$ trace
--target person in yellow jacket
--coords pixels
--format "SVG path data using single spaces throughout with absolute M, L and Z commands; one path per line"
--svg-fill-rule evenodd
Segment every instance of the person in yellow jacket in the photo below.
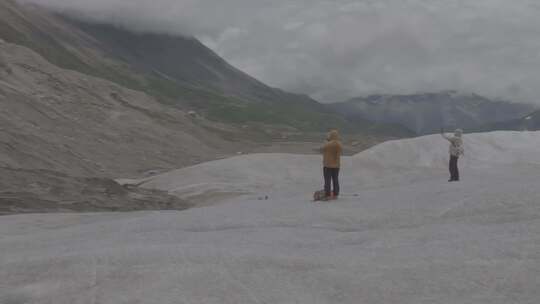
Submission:
M 326 144 L 320 149 L 323 155 L 323 164 L 324 186 L 325 194 L 327 199 L 336 199 L 339 195 L 340 191 L 339 178 L 339 174 L 341 163 L 340 161 L 343 148 L 339 138 L 339 134 L 337 130 L 333 130 L 328 133 Z

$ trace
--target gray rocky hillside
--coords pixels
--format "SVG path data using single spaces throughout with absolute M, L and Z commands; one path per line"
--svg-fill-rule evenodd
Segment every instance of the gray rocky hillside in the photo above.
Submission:
M 56 67 L 31 50 L 17 45 L 1 42 L 0 48 L 0 168 L 3 176 L 0 187 L 0 204 L 16 206 L 21 196 L 42 198 L 44 192 L 61 202 L 66 198 L 65 194 L 75 182 L 68 177 L 85 177 L 108 178 L 139 175 L 150 170 L 165 170 L 212 158 L 225 151 L 234 151 L 232 144 L 209 131 L 217 126 L 195 124 L 190 116 L 179 110 L 174 110 L 159 103 L 153 98 L 143 93 L 127 89 L 108 81 Z M 114 185 L 100 182 L 96 185 L 88 184 L 89 191 L 100 192 L 93 188 Z M 51 183 L 50 174 L 61 177 L 62 182 L 58 184 Z M 94 199 L 93 204 L 106 204 L 108 197 Z M 73 192 L 68 203 L 82 203 Z M 22 180 L 33 180 L 26 186 L 15 187 Z M 85 180 L 81 179 L 76 182 L 81 187 Z M 85 201 L 84 194 L 79 192 L 79 198 Z M 56 195 L 50 193 L 56 187 Z M 101 194 L 107 196 L 106 191 Z

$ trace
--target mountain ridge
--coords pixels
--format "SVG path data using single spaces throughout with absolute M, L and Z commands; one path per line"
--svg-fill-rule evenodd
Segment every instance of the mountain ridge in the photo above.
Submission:
M 532 105 L 515 103 L 499 100 L 493 100 L 477 94 L 466 94 L 453 91 L 444 91 L 436 93 L 427 93 L 404 95 L 376 95 L 354 98 L 347 101 L 330 105 L 333 109 L 352 120 L 357 119 L 363 119 L 380 123 L 394 123 L 402 125 L 419 135 L 423 135 L 438 132 L 441 127 L 452 128 L 462 128 L 468 130 L 474 130 L 483 125 L 518 118 L 531 112 L 537 107 Z
M 286 125 L 302 131 L 325 131 L 331 127 L 353 132 L 392 134 L 401 132 L 387 126 L 380 126 L 364 121 L 352 123 L 322 104 L 306 95 L 293 94 L 269 86 L 232 66 L 195 38 L 147 33 L 137 33 L 109 25 L 87 23 L 46 10 L 37 5 L 19 5 L 11 0 L 1 0 L 0 5 L 0 37 L 8 42 L 23 45 L 35 51 L 52 63 L 63 68 L 106 79 L 131 89 L 142 91 L 157 98 L 162 103 L 185 110 L 196 110 L 207 118 L 219 122 L 239 124 L 254 123 Z

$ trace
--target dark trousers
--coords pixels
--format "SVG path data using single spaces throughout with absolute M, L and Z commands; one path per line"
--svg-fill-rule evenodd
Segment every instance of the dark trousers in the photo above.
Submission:
M 340 191 L 339 180 L 339 173 L 340 169 L 338 168 L 330 168 L 324 167 L 323 171 L 324 175 L 324 188 L 326 195 L 326 196 L 330 196 L 332 193 L 331 185 L 333 188 L 333 195 L 338 196 Z
M 458 157 L 456 156 L 451 156 L 450 158 L 449 165 L 449 169 L 451 177 L 450 180 L 455 181 L 459 181 L 460 177 L 459 176 L 458 161 Z

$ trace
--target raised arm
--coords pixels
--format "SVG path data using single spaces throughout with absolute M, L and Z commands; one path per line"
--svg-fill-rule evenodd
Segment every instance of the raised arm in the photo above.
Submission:
M 324 153 L 324 151 L 325 149 L 328 144 L 329 143 L 325 143 L 325 144 L 319 147 L 320 148 L 315 148 L 314 151 L 317 151 L 319 153 Z
M 452 138 L 448 136 L 444 133 L 444 129 L 442 127 L 440 131 L 440 133 L 442 137 L 450 142 L 452 142 L 451 139 Z
M 446 135 L 447 134 L 441 133 L 441 135 L 442 137 L 450 142 L 452 142 L 451 137 Z

